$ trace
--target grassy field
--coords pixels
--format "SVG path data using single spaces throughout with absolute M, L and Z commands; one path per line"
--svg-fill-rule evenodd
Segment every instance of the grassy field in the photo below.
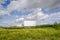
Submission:
M 0 40 L 60 40 L 60 30 L 59 30 L 52 28 L 31 28 L 19 29 L 8 29 L 0 28 Z

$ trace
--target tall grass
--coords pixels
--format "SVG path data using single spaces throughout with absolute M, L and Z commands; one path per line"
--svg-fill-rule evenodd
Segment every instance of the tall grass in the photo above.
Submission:
M 40 28 L 30 29 L 32 28 L 26 29 L 5 29 L 1 28 L 0 31 L 0 40 L 60 40 L 60 30 L 57 30 L 53 28 Z
M 0 40 L 60 40 L 60 28 L 60 24 L 56 23 L 52 24 L 54 25 L 47 24 L 45 25 L 41 25 L 29 28 L 27 27 L 19 27 L 15 26 L 9 27 L 0 27 Z M 57 30 L 58 28 L 59 30 Z

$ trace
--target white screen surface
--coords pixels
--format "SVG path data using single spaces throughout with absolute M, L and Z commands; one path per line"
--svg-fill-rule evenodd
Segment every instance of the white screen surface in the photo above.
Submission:
M 36 21 L 24 21 L 24 26 L 36 26 Z

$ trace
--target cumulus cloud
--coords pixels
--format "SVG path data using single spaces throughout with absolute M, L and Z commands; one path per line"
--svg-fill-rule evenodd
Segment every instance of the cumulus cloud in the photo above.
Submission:
M 37 20 L 43 20 L 48 18 L 50 16 L 48 14 L 44 14 L 41 9 L 39 9 L 41 10 L 37 9 Z
M 0 4 L 5 2 L 7 0 L 0 0 Z
M 55 12 L 57 13 L 52 13 L 50 16 L 50 18 L 60 17 L 60 12 Z
M 59 9 L 60 5 L 60 0 L 15 0 L 11 1 L 11 2 L 8 6 L 6 10 L 7 11 L 10 13 L 11 11 L 16 10 L 22 10 L 23 9 L 24 11 L 24 8 L 32 9 L 41 8 L 45 8 L 47 10 Z M 7 0 L 0 0 L 0 3 L 2 3 Z M 3 9 L 2 11 L 4 11 Z M 1 6 L 0 5 L 0 7 L 1 7 Z
M 9 12 L 5 10 L 0 10 L 0 15 L 8 14 Z
M 7 9 L 10 11 L 13 10 L 20 9 L 25 7 L 30 9 L 31 8 L 44 8 L 49 10 L 50 9 L 55 9 L 59 8 L 60 2 L 60 0 L 19 0 L 15 1 L 16 0 L 10 2 L 12 3 L 9 4 Z
M 2 15 L 7 14 L 9 13 L 10 14 L 11 12 L 15 10 L 21 11 L 23 9 L 24 10 L 25 7 L 27 2 L 26 0 L 23 1 L 23 0 L 18 0 L 16 1 L 16 0 L 11 1 L 10 4 L 7 6 L 7 8 L 5 8 L 1 5 L 3 3 L 8 0 L 1 0 L 0 2 L 1 2 L 1 4 L 0 4 L 0 11 L 1 11 L 1 13 L 0 13 L 1 16 L 1 13 L 2 13 Z M 8 13 L 6 13 L 7 11 Z M 2 12 L 3 12 L 3 13 Z
M 60 23 L 60 12 L 56 12 L 51 14 L 50 14 L 45 18 L 43 19 L 41 16 L 42 19 L 39 20 L 38 18 L 37 25 L 49 24 L 54 24 L 52 23 L 56 22 Z M 43 15 L 43 17 L 44 17 L 44 16 Z
M 60 8 L 60 0 L 28 0 L 28 7 L 31 8 L 45 8 L 47 10 L 51 10 L 54 9 L 52 10 L 56 9 L 55 10 Z
M 58 16 L 60 16 L 60 12 L 49 15 L 42 12 L 40 8 L 43 8 L 47 10 L 55 10 L 60 8 L 60 0 L 13 0 L 13 1 L 11 1 L 11 3 L 8 5 L 7 8 L 5 8 L 1 5 L 1 3 L 4 3 L 6 0 L 0 0 L 0 18 L 2 18 L 2 16 L 1 15 L 5 15 L 5 14 L 8 14 L 8 15 L 13 17 L 12 15 L 9 14 L 13 11 L 15 10 L 21 11 L 22 10 L 24 12 L 32 10 L 33 12 L 29 13 L 28 15 L 22 17 L 21 16 L 19 16 L 18 15 L 16 16 L 17 19 L 15 20 L 15 22 L 11 23 L 8 22 L 7 23 L 1 23 L 1 24 L 6 24 L 7 25 L 7 23 L 9 23 L 8 26 L 10 24 L 16 25 L 16 24 L 19 25 L 19 24 L 23 24 L 23 22 L 18 24 L 17 22 L 19 22 L 19 21 L 24 21 L 24 20 L 36 20 L 37 21 L 37 20 L 45 20 L 50 18 L 54 18 Z M 25 9 L 25 8 L 27 8 Z M 37 9 L 37 8 L 39 8 Z M 33 9 L 33 10 L 32 10 Z
M 8 6 L 7 10 L 11 11 L 14 10 L 18 10 L 25 7 L 26 3 L 26 1 L 24 0 L 25 1 L 21 0 L 17 0 L 19 1 L 11 1 L 11 2 Z
M 30 9 L 41 8 L 45 8 L 46 10 L 50 10 L 59 9 L 60 7 L 60 0 L 23 0 L 25 1 L 21 0 L 17 0 L 16 3 L 16 5 L 18 1 L 18 5 L 22 5 L 18 7 L 24 7 L 22 6 L 29 8 Z M 13 2 L 13 4 L 14 4 L 14 3 Z
M 7 27 L 16 25 L 15 21 L 11 21 L 7 20 L 8 21 L 4 21 L 0 22 L 0 26 L 2 26 Z
M 23 17 L 21 18 L 16 19 L 16 22 L 23 21 L 24 21 L 24 18 Z
M 38 21 L 44 20 L 42 21 L 47 20 L 49 19 L 54 20 L 56 18 L 54 17 L 59 17 L 60 16 L 60 12 L 49 14 L 51 15 L 43 13 L 41 9 L 37 8 L 39 9 L 36 9 L 31 13 L 23 17 L 24 19 L 24 20 L 21 21 L 23 21 L 26 20 L 24 21 L 30 21 L 28 20 L 33 21 Z M 39 22 L 39 24 L 48 24 L 50 22 L 40 22 L 42 23 Z M 18 23 L 20 21 L 22 20 L 19 20 Z M 20 19 L 21 19 L 22 18 L 17 18 Z M 58 18 L 58 20 L 59 20 L 59 19 Z M 37 24 L 38 26 L 38 23 Z M 54 19 L 53 19 L 53 18 L 54 18 Z

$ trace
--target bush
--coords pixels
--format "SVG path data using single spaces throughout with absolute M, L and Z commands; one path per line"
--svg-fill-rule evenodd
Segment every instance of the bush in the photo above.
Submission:
M 47 24 L 43 25 L 35 26 L 35 28 L 48 28 L 52 27 L 50 28 L 60 29 L 60 23 L 55 22 L 54 24 Z
M 53 25 L 53 28 L 60 29 L 60 23 L 59 25 L 56 21 Z
M 53 27 L 52 25 L 48 24 L 44 25 L 36 26 L 36 28 L 40 28 L 38 27 L 42 28 Z

